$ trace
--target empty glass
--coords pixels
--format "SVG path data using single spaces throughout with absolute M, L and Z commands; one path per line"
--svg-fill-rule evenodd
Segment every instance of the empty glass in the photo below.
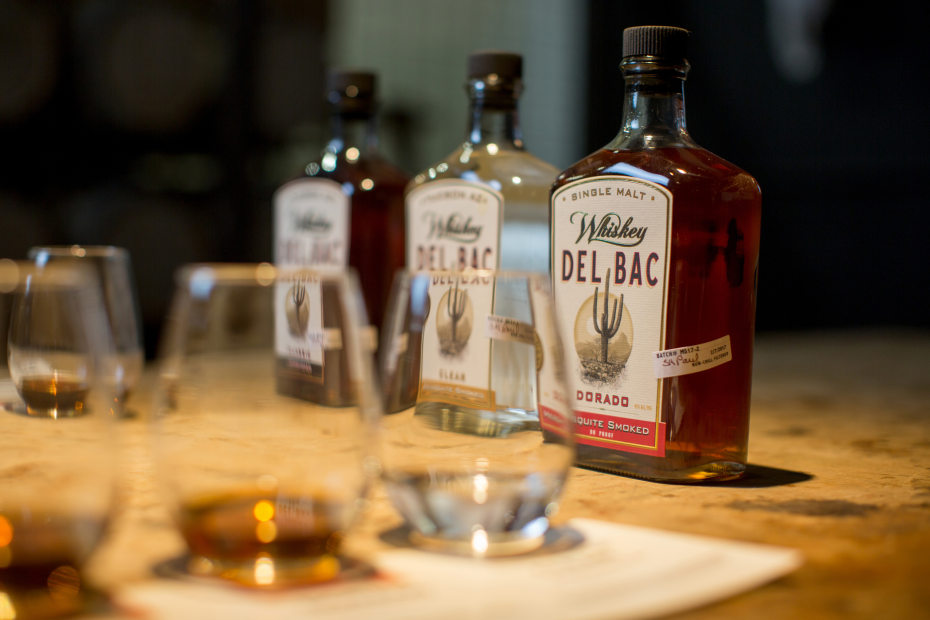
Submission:
M 119 414 L 125 413 L 125 404 L 131 390 L 137 383 L 142 371 L 144 360 L 136 293 L 133 283 L 129 254 L 127 250 L 112 246 L 46 246 L 30 248 L 29 257 L 40 266 L 68 261 L 86 265 L 98 282 L 101 289 L 116 353 L 108 362 L 108 373 L 113 381 L 116 394 L 115 410 Z
M 251 586 L 277 586 L 329 580 L 346 568 L 340 545 L 364 498 L 373 472 L 374 433 L 381 411 L 372 375 L 370 353 L 360 341 L 360 326 L 364 324 L 357 282 L 352 274 L 283 271 L 268 264 L 246 265 L 191 265 L 181 270 L 160 356 L 160 374 L 154 418 L 156 464 L 173 515 L 191 553 L 185 569 L 193 574 L 217 576 Z
M 392 503 L 405 518 L 415 544 L 479 556 L 521 553 L 541 546 L 574 456 L 572 416 L 567 401 L 568 389 L 546 275 L 478 271 L 402 273 L 397 276 L 381 345 L 381 368 L 387 412 L 383 424 L 383 475 Z
M 90 555 L 102 537 L 111 514 L 115 485 L 114 441 L 110 433 L 112 385 L 99 373 L 112 349 L 102 301 L 93 278 L 83 270 L 69 266 L 38 267 L 29 263 L 0 260 L 0 317 L 4 332 L 9 324 L 8 340 L 0 338 L 0 516 L 0 617 L 45 617 L 79 611 L 88 599 L 82 571 Z

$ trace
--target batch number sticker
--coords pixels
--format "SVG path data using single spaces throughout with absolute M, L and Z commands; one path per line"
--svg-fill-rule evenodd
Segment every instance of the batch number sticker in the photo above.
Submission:
M 666 378 L 690 374 L 710 369 L 731 361 L 732 357 L 729 334 L 712 341 L 701 344 L 654 352 L 654 370 L 657 378 Z

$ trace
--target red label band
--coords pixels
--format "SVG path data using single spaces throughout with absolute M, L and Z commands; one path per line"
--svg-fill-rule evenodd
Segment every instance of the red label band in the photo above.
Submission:
M 661 457 L 665 455 L 665 423 L 636 420 L 577 410 L 575 410 L 575 428 L 577 441 L 582 444 L 606 448 L 614 450 L 644 454 Z
M 555 410 L 540 404 L 538 408 L 539 412 L 540 424 L 542 428 L 564 435 L 568 427 L 565 422 L 565 416 L 561 413 Z

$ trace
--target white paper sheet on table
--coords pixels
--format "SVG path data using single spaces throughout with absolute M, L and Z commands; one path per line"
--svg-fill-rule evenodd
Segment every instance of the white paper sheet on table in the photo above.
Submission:
M 414 619 L 441 618 L 448 620 L 514 617 L 595 619 L 655 617 L 703 605 L 764 584 L 797 568 L 803 559 L 798 551 L 673 533 L 578 518 L 567 525 L 584 535 L 584 543 L 562 552 L 494 560 L 459 558 L 409 549 L 384 552 L 372 559 L 382 577 L 281 592 L 254 592 L 199 580 L 155 580 L 131 586 L 116 594 L 117 602 L 154 618 L 264 618 Z

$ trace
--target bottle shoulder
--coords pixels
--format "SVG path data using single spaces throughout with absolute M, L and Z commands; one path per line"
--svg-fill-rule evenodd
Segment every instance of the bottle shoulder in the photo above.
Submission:
M 552 188 L 556 189 L 573 182 L 596 176 L 631 176 L 658 183 L 673 192 L 715 188 L 720 191 L 736 192 L 746 198 L 760 195 L 760 188 L 755 178 L 737 166 L 708 150 L 696 147 L 669 147 L 631 151 L 603 148 L 580 160 L 559 174 Z
M 342 183 L 348 183 L 356 187 L 367 180 L 376 186 L 404 187 L 411 178 L 408 174 L 376 151 L 361 152 L 357 151 L 354 155 L 348 154 L 346 149 L 338 153 L 325 152 L 319 161 L 310 163 L 305 170 L 304 178 L 311 179 L 327 179 Z
M 408 191 L 437 180 L 448 179 L 457 179 L 486 184 L 499 191 L 518 190 L 530 188 L 544 188 L 547 192 L 549 187 L 559 174 L 559 169 L 525 150 L 505 148 L 496 149 L 489 145 L 472 145 L 466 142 L 437 163 L 415 175 L 408 185 Z

